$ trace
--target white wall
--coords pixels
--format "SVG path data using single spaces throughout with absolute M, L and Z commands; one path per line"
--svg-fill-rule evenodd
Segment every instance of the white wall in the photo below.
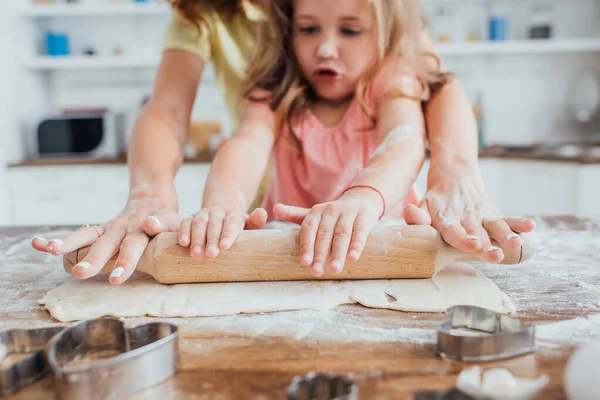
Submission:
M 8 173 L 6 165 L 14 154 L 20 154 L 17 143 L 19 136 L 17 113 L 15 102 L 17 86 L 15 80 L 18 69 L 18 62 L 15 57 L 17 50 L 17 44 L 15 40 L 15 33 L 18 29 L 18 25 L 14 15 L 16 3 L 7 1 L 2 7 L 0 14 L 0 49 L 3 55 L 0 64 L 0 185 L 0 225 L 6 224 L 10 217 L 10 197 L 8 179 Z

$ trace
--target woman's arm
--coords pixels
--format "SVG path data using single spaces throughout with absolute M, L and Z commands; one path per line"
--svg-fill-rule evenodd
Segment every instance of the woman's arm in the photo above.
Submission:
M 171 184 L 183 160 L 183 149 L 188 139 L 191 114 L 201 76 L 204 68 L 204 62 L 199 56 L 183 50 L 165 50 L 158 72 L 153 93 L 149 101 L 142 110 L 134 128 L 129 146 L 128 163 L 130 174 L 131 190 L 135 191 L 150 186 L 159 186 L 166 182 Z
M 254 198 L 268 163 L 269 156 L 274 142 L 274 114 L 265 104 L 256 102 L 247 102 L 241 124 L 233 138 L 220 148 L 212 163 L 203 198 L 201 210 L 192 217 L 186 218 L 182 223 L 180 234 L 180 245 L 185 246 L 191 245 L 191 254 L 193 258 L 201 258 L 205 254 L 210 258 L 216 257 L 221 249 L 229 249 L 243 228 L 261 228 L 266 221 L 267 213 L 262 209 L 257 209 L 249 217 L 246 212 L 249 205 L 248 201 Z
M 481 260 L 491 262 L 500 262 L 503 258 L 502 249 L 491 245 L 490 239 L 494 239 L 504 248 L 516 248 L 522 245 L 522 240 L 515 232 L 528 232 L 534 229 L 535 223 L 531 218 L 500 218 L 500 213 L 487 197 L 478 162 L 478 145 L 476 120 L 470 103 L 458 80 L 454 79 L 431 98 L 426 107 L 426 118 L 430 151 L 430 166 L 428 176 L 427 191 L 419 207 L 409 206 L 404 215 L 408 224 L 431 224 L 449 244 L 463 251 L 477 252 Z M 433 44 L 427 34 L 423 32 L 422 41 L 425 52 L 436 54 Z M 441 71 L 446 71 L 445 66 L 441 63 Z M 431 67 L 437 67 L 436 61 Z
M 159 232 L 178 229 L 180 221 L 178 213 L 177 197 L 174 185 L 174 177 L 183 159 L 183 147 L 187 139 L 191 111 L 204 65 L 203 58 L 185 51 L 169 50 L 164 52 L 158 72 L 152 97 L 140 114 L 133 130 L 128 153 L 128 164 L 130 176 L 130 194 L 124 209 L 113 219 L 100 226 L 80 228 L 59 240 L 34 239 L 32 245 L 38 250 L 60 255 L 91 245 L 88 255 L 71 271 L 78 278 L 88 278 L 97 274 L 118 250 L 119 254 L 109 281 L 114 284 L 124 283 L 133 272 L 150 239 Z

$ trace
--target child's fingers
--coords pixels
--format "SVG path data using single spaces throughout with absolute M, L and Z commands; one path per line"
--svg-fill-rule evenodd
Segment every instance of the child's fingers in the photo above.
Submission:
M 226 215 L 225 211 L 219 208 L 213 210 L 209 210 L 209 216 L 206 234 L 206 256 L 209 258 L 216 258 L 220 252 L 218 244 L 222 233 L 224 219 Z
M 341 215 L 334 229 L 334 235 L 331 250 L 331 263 L 330 268 L 333 273 L 340 273 L 343 269 L 346 259 L 352 235 L 352 230 L 355 218 L 355 215 Z
M 321 276 L 324 271 L 324 266 L 331 249 L 334 231 L 338 218 L 338 214 L 336 213 L 325 212 L 322 217 L 319 226 L 317 230 L 314 251 L 314 258 L 312 266 L 312 271 L 315 276 Z
M 299 237 L 301 253 L 301 263 L 305 265 L 312 265 L 314 258 L 314 249 L 318 227 L 320 226 L 321 216 L 318 214 L 311 214 L 306 217 L 302 223 Z
M 359 214 L 354 223 L 352 230 L 352 236 L 351 243 L 349 249 L 348 255 L 348 259 L 352 261 L 357 261 L 360 257 L 364 249 L 369 233 L 372 228 L 372 224 L 368 220 L 363 214 Z
M 245 224 L 244 212 L 235 210 L 227 213 L 224 219 L 222 231 L 219 244 L 219 248 L 224 250 L 230 248 L 233 243 L 237 238 L 239 234 L 243 229 Z
M 130 232 L 121 243 L 119 254 L 109 279 L 110 284 L 121 284 L 127 280 L 135 270 L 142 254 L 148 245 L 149 237 L 143 232 Z
M 206 248 L 205 249 L 206 242 L 207 226 L 209 218 L 208 211 L 202 210 L 194 215 L 191 225 L 191 254 L 192 258 L 196 259 L 200 259 L 204 256 Z
M 179 243 L 182 247 L 186 247 L 190 246 L 191 242 L 191 229 L 192 225 L 193 217 L 186 217 L 181 223 L 179 231 L 178 239 L 179 237 Z

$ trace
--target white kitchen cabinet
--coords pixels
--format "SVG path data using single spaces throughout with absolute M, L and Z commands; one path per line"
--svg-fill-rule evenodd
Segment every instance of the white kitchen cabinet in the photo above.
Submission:
M 577 215 L 585 217 L 600 217 L 600 165 L 582 165 L 580 169 L 579 179 L 578 204 Z
M 502 212 L 506 215 L 516 216 L 537 215 L 560 215 L 577 214 L 577 205 L 579 170 L 581 166 L 577 163 L 557 162 L 533 160 L 511 160 L 507 159 L 502 161 L 501 173 L 502 177 L 501 186 L 501 199 L 499 203 Z
M 12 208 L 11 225 L 79 225 L 87 223 L 94 224 L 106 222 L 120 212 L 126 203 L 129 191 L 129 180 L 127 166 L 110 164 L 81 166 L 66 165 L 58 166 L 32 166 L 11 168 L 9 173 L 11 190 Z M 180 205 L 181 215 L 187 215 L 195 211 L 201 204 L 203 190 L 208 174 L 209 164 L 184 164 L 177 175 L 175 183 Z

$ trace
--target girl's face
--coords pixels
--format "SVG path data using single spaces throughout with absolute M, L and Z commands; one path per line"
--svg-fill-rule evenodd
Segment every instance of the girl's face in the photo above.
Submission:
M 293 48 L 302 72 L 318 96 L 329 101 L 342 101 L 353 95 L 359 80 L 377 60 L 377 30 L 373 13 L 368 1 L 364 0 L 294 0 L 293 36 Z

